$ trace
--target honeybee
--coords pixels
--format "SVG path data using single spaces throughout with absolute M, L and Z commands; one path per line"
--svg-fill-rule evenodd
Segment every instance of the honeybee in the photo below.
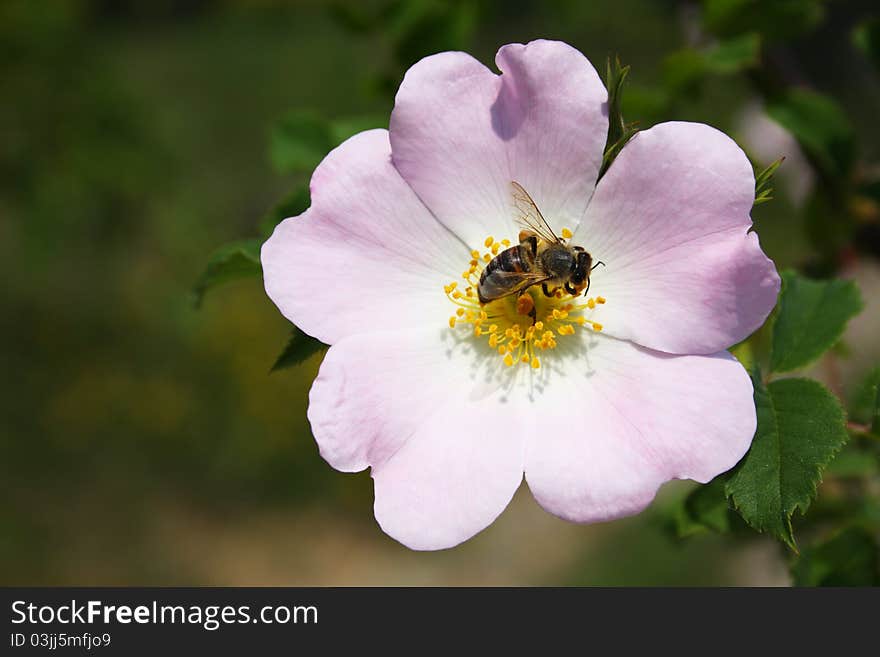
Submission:
M 514 203 L 520 215 L 517 220 L 525 227 L 519 234 L 519 244 L 512 246 L 501 252 L 488 263 L 481 274 L 477 291 L 481 305 L 514 294 L 521 296 L 532 286 L 540 285 L 545 296 L 553 296 L 560 286 L 573 296 L 589 290 L 591 271 L 602 262 L 593 263 L 591 255 L 581 246 L 571 245 L 555 234 L 531 197 L 521 185 L 514 181 L 512 185 Z M 526 313 L 535 320 L 533 305 Z

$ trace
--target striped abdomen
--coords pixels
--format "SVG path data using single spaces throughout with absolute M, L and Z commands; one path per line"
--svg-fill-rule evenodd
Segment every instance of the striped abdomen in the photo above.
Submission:
M 502 251 L 489 262 L 481 275 L 477 291 L 480 302 L 483 303 L 512 294 L 528 286 L 528 278 L 516 274 L 528 274 L 534 271 L 537 246 L 536 240 L 531 239 Z

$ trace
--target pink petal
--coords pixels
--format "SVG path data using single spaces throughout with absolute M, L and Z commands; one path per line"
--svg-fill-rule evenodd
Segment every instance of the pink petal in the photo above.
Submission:
M 599 184 L 585 216 L 573 239 L 606 265 L 593 271 L 591 293 L 605 296 L 609 302 L 595 314 L 608 333 L 654 349 L 675 353 L 715 353 L 741 340 L 760 327 L 775 304 L 780 282 L 773 263 L 762 252 L 756 234 L 748 232 L 751 226 L 750 213 L 754 197 L 754 179 L 751 165 L 742 151 L 728 136 L 704 124 L 674 122 L 661 124 L 639 133 L 628 143 Z
M 557 230 L 564 226 L 574 228 L 582 215 L 597 176 L 608 127 L 605 104 L 608 96 L 594 68 L 580 52 L 561 42 L 543 41 L 502 46 L 495 59 L 503 75 L 498 76 L 466 53 L 448 52 L 425 58 L 409 69 L 397 95 L 390 126 L 394 164 L 439 220 L 474 247 L 487 236 L 515 239 L 520 228 L 513 224 L 514 212 L 511 200 L 511 180 L 522 184 Z
M 523 446 L 525 431 L 519 417 L 520 406 L 504 402 L 498 395 L 479 398 L 472 394 L 476 384 L 472 346 L 458 344 L 450 331 L 439 328 L 405 332 L 364 334 L 347 337 L 330 348 L 310 394 L 309 418 L 322 455 L 336 469 L 355 472 L 371 465 L 375 486 L 375 517 L 386 533 L 412 549 L 443 549 L 466 540 L 492 523 L 508 504 L 522 480 Z
M 756 426 L 751 382 L 743 367 L 726 352 L 705 356 L 674 356 L 654 352 L 604 336 L 595 336 L 583 361 L 570 360 L 558 376 L 548 377 L 548 385 L 536 408 L 543 429 L 527 442 L 525 471 L 527 483 L 541 506 L 557 516 L 576 522 L 603 521 L 637 513 L 649 504 L 661 484 L 673 478 L 690 478 L 704 483 L 735 465 L 749 448 Z
M 386 130 L 372 130 L 355 135 L 330 153 L 314 172 L 311 182 L 311 206 L 303 215 L 282 221 L 261 250 L 266 291 L 283 314 L 305 332 L 331 345 L 346 335 L 385 327 L 444 326 L 450 312 L 441 285 L 458 278 L 470 257 L 466 248 L 432 216 L 391 164 L 388 134 Z

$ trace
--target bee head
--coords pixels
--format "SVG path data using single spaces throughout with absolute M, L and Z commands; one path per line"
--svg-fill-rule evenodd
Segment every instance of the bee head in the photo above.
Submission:
M 575 257 L 571 265 L 570 278 L 570 283 L 579 291 L 587 285 L 592 265 L 592 257 L 581 247 L 574 247 L 575 253 Z

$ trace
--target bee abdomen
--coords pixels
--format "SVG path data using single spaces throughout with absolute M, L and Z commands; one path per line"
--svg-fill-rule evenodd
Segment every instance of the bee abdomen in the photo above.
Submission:
M 532 268 L 533 255 L 529 252 L 528 246 L 518 245 L 508 248 L 497 255 L 487 264 L 480 277 L 478 289 L 478 296 L 481 304 L 505 296 L 514 292 L 517 286 L 510 284 L 515 280 L 503 274 L 531 272 Z

